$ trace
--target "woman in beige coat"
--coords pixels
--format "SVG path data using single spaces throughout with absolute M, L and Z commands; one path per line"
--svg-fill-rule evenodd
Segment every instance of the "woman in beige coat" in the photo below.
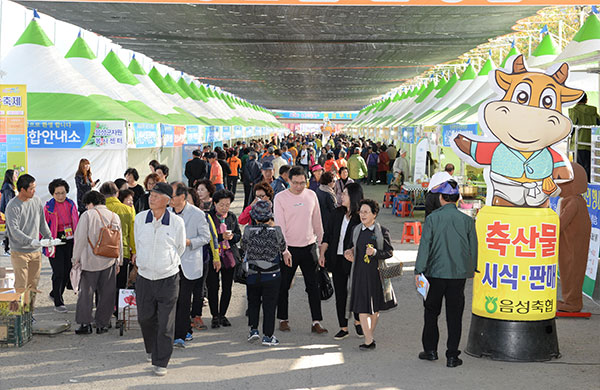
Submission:
M 96 191 L 90 191 L 84 195 L 83 201 L 88 209 L 81 216 L 75 234 L 75 242 L 72 261 L 74 265 L 79 262 L 82 270 L 79 288 L 79 293 L 76 310 L 76 322 L 81 325 L 74 333 L 79 334 L 92 334 L 92 322 L 95 321 L 97 334 L 107 333 L 114 307 L 116 288 L 116 277 L 123 259 L 123 252 L 122 241 L 119 236 L 118 244 L 119 248 L 119 256 L 114 258 L 95 255 L 92 246 L 98 242 L 102 227 L 106 226 L 121 232 L 121 226 L 119 217 L 105 207 L 105 196 Z M 95 318 L 92 318 L 93 299 L 96 292 L 98 297 L 96 308 Z

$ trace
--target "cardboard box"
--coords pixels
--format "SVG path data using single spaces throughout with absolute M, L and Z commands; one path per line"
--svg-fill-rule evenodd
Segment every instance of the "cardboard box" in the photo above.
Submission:
M 0 288 L 0 316 L 20 315 L 30 311 L 31 296 L 33 292 L 29 289 L 16 289 Z

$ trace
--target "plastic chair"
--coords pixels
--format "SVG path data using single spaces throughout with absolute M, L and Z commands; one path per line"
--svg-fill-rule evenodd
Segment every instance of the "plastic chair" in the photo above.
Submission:
M 387 192 L 384 194 L 383 203 L 383 208 L 388 208 L 393 206 L 394 200 L 396 194 L 392 192 Z
M 403 226 L 403 232 L 402 236 L 401 243 L 407 243 L 412 241 L 412 242 L 419 245 L 422 232 L 422 227 L 421 222 L 415 221 L 411 221 L 409 222 L 405 222 Z
M 395 198 L 394 202 L 393 213 L 395 216 L 406 217 L 413 215 L 413 206 L 411 202 L 410 201 L 402 200 L 396 200 Z

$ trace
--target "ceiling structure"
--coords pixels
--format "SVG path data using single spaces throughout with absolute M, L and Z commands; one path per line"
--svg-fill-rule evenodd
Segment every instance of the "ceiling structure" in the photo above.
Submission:
M 32 1 L 16 1 L 21 4 L 107 37 L 123 47 L 145 54 L 157 61 L 197 77 L 199 81 L 218 86 L 245 99 L 270 109 L 332 111 L 357 110 L 368 104 L 370 99 L 382 94 L 438 64 L 452 60 L 489 39 L 512 32 L 511 28 L 518 20 L 535 14 L 540 6 L 432 7 L 404 6 L 388 7 L 161 4 L 144 4 Z

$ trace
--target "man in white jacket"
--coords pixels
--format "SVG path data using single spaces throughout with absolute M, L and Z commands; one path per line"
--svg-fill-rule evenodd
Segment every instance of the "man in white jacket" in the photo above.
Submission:
M 136 283 L 138 317 L 148 358 L 152 362 L 154 373 L 159 376 L 164 376 L 167 372 L 166 368 L 172 354 L 174 337 L 176 308 L 179 289 L 179 267 L 181 263 L 180 256 L 184 253 L 186 246 L 185 224 L 182 218 L 167 210 L 169 204 L 173 195 L 172 187 L 165 183 L 157 183 L 151 191 L 149 198 L 150 210 L 144 211 L 137 215 L 134 225 L 134 233 L 137 252 L 136 263 L 138 267 L 138 276 Z

